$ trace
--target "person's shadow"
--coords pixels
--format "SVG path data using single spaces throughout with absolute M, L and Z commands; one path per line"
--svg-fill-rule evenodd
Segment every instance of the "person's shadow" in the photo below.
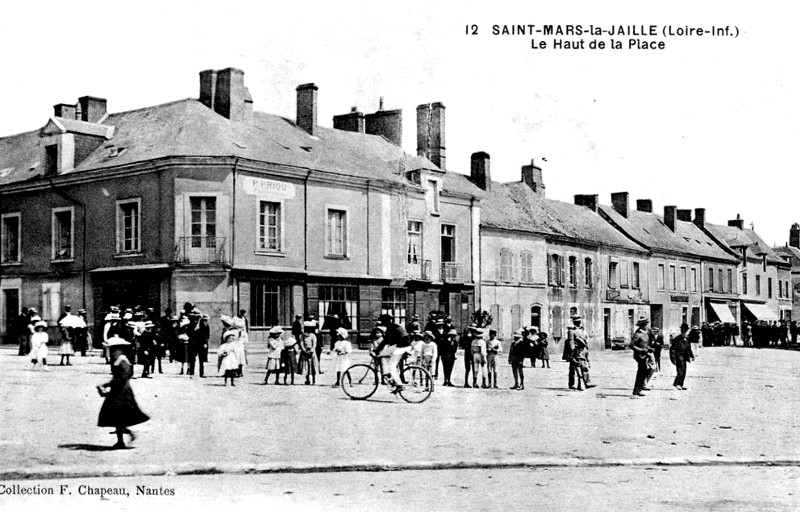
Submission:
M 64 444 L 58 446 L 59 448 L 73 450 L 88 451 L 92 452 L 105 451 L 113 451 L 123 449 L 132 449 L 132 446 L 127 446 L 124 448 L 116 448 L 112 446 L 104 445 L 82 444 Z

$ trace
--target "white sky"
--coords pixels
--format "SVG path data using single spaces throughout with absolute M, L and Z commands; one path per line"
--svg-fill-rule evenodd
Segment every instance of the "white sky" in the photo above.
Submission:
M 431 1 L 381 2 L 248 2 L 230 0 L 214 2 L 18 2 L 0 7 L 0 60 L 2 64 L 0 137 L 44 126 L 56 103 L 73 103 L 84 94 L 106 97 L 112 113 L 199 95 L 198 71 L 232 66 L 242 68 L 256 109 L 294 118 L 296 85 L 312 81 L 319 85 L 319 123 L 331 127 L 331 118 L 357 105 L 365 114 L 377 109 L 379 96 L 384 96 L 386 109 L 403 108 L 405 150 L 416 151 L 415 106 L 439 100 L 447 106 L 447 169 L 468 173 L 470 153 L 486 150 L 492 157 L 492 177 L 498 181 L 519 180 L 520 167 L 534 159 L 543 166 L 548 197 L 568 201 L 577 193 L 598 193 L 606 204 L 612 191 L 630 191 L 631 199 L 652 198 L 659 213 L 666 203 L 683 208 L 706 207 L 708 221 L 723 224 L 738 213 L 770 244 L 785 244 L 791 223 L 800 220 L 796 205 L 798 183 L 792 147 L 800 138 L 800 108 L 794 6 L 791 2 L 662 2 L 656 7 L 638 2 L 460 2 L 444 7 Z M 491 24 L 537 24 L 739 26 L 739 38 L 670 38 L 662 51 L 562 50 L 531 51 L 531 36 L 491 36 Z M 480 28 L 479 36 L 465 36 L 465 25 L 476 23 Z

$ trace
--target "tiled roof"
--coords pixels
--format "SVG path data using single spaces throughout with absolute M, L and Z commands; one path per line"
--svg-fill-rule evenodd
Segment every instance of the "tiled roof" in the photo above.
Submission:
M 800 249 L 790 246 L 784 246 L 782 247 L 774 247 L 773 250 L 775 252 L 780 256 L 789 256 L 790 260 L 791 266 L 800 268 Z
M 501 183 L 493 182 L 490 193 L 485 196 L 482 202 L 481 224 L 487 227 L 523 231 L 564 239 L 570 239 L 578 242 L 619 247 L 633 251 L 644 252 L 647 251 L 621 234 L 598 215 L 587 208 L 569 203 L 538 197 L 524 182 Z
M 398 146 L 380 136 L 316 127 L 314 137 L 283 117 L 254 111 L 252 123 L 232 121 L 215 113 L 194 98 L 174 102 L 136 110 L 108 115 L 102 124 L 115 127 L 113 138 L 103 143 L 71 172 L 78 172 L 174 156 L 240 157 L 254 160 L 358 177 L 377 179 L 409 185 L 404 172 L 417 169 L 439 169 L 427 159 L 406 153 Z M 42 157 L 37 131 L 0 139 L 0 184 L 26 180 L 40 173 L 28 170 Z M 443 177 L 443 191 L 481 196 L 481 191 L 463 175 L 447 171 Z M 11 168 L 4 177 L 1 172 Z
M 664 224 L 662 216 L 656 214 L 634 210 L 630 211 L 627 218 L 618 213 L 613 207 L 606 205 L 600 205 L 599 209 L 621 230 L 629 236 L 652 250 L 656 250 L 682 253 L 688 256 L 697 256 L 728 261 L 732 263 L 739 262 L 736 258 L 722 248 L 711 238 L 693 223 L 676 219 L 674 232 Z
M 740 252 L 741 246 L 746 246 L 748 256 L 758 257 L 765 253 L 768 261 L 775 263 L 782 263 L 785 261 L 769 247 L 757 234 L 753 229 L 740 229 L 736 227 L 705 223 L 706 228 L 715 236 L 737 252 Z

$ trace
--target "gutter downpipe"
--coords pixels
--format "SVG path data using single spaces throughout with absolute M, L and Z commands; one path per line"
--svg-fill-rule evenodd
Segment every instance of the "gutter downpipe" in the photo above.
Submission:
M 232 188 L 231 211 L 231 224 L 230 233 L 231 247 L 230 251 L 231 257 L 231 273 L 233 284 L 231 288 L 231 316 L 235 317 L 238 312 L 237 301 L 236 301 L 238 294 L 238 282 L 235 276 L 234 268 L 235 254 L 235 225 L 236 203 L 236 194 L 237 170 L 240 158 L 239 157 L 235 157 L 232 173 Z
M 48 181 L 53 192 L 67 200 L 73 204 L 78 205 L 82 210 L 82 243 L 81 274 L 82 278 L 81 282 L 82 286 L 82 309 L 86 309 L 86 243 L 87 221 L 86 208 L 85 204 L 77 200 L 56 188 L 56 186 L 53 182 L 52 176 Z

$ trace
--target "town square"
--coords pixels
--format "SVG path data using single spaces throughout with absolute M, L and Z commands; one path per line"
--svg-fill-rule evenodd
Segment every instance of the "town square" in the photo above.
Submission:
M 800 360 L 800 221 L 795 160 L 800 79 L 786 52 L 791 19 L 739 4 L 677 5 L 670 12 L 617 0 L 606 6 L 466 4 L 459 9 L 412 0 L 406 5 L 310 2 L 274 7 L 243 0 L 120 6 L 78 1 L 9 8 L 0 48 L 31 47 L 2 53 L 4 110 L 0 128 L 0 510 L 169 510 L 256 507 L 280 510 L 639 510 L 795 510 L 800 508 L 797 377 Z

